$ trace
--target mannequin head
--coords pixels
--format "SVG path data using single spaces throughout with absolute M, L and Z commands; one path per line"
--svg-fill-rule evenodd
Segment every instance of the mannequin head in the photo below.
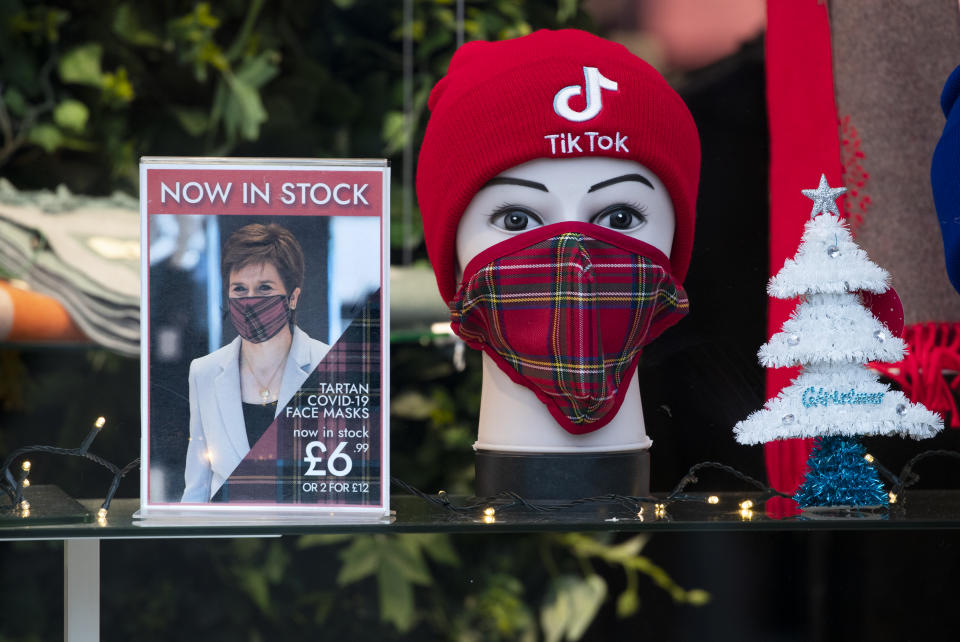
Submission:
M 631 408 L 614 445 L 594 438 L 598 449 L 643 443 L 642 410 L 633 377 L 642 346 L 678 320 L 688 308 L 681 284 L 690 263 L 700 157 L 698 133 L 688 108 L 657 71 L 619 45 L 578 30 L 539 31 L 510 41 L 466 43 L 455 53 L 446 76 L 434 87 L 429 102 L 431 114 L 418 160 L 417 187 L 427 247 L 441 294 L 451 307 L 453 330 L 472 347 L 484 350 L 484 390 L 481 405 L 481 443 L 487 426 L 524 424 L 524 434 L 541 433 L 528 442 L 531 448 L 550 446 L 543 436 L 560 424 L 569 435 L 587 435 L 614 421 L 621 406 Z M 522 447 L 512 434 L 510 449 Z M 562 450 L 573 443 L 551 442 Z

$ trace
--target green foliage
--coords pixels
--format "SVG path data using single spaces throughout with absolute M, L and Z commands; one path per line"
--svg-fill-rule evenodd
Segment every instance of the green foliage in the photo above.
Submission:
M 413 146 L 414 156 L 426 122 L 428 92 L 445 71 L 456 44 L 456 9 L 451 0 L 415 0 L 413 23 L 403 26 L 403 3 L 374 0 L 268 3 L 263 0 L 237 0 L 90 3 L 74 0 L 52 3 L 9 0 L 0 6 L 0 170 L 21 189 L 52 188 L 63 182 L 77 193 L 106 194 L 118 189 L 135 192 L 139 155 L 222 155 L 316 157 L 389 157 L 398 168 L 404 148 Z M 587 26 L 577 0 L 491 0 L 467 3 L 463 27 L 465 40 L 515 37 L 540 27 Z M 412 112 L 404 114 L 403 34 L 413 37 Z M 415 208 L 405 242 L 423 259 L 419 215 Z M 403 199 L 402 172 L 394 171 L 393 212 L 399 217 Z M 402 247 L 400 220 L 394 224 L 393 247 Z
M 585 577 L 564 575 L 553 580 L 544 606 L 541 611 L 540 619 L 544 634 L 544 638 L 547 642 L 574 641 L 580 639 L 594 618 L 603 602 L 607 591 L 606 582 L 598 575 L 592 574 Z
M 678 602 L 698 606 L 708 602 L 710 596 L 700 589 L 686 590 L 675 583 L 666 572 L 641 553 L 649 537 L 640 534 L 616 543 L 611 535 L 547 534 L 513 538 L 505 554 L 491 538 L 479 536 L 466 541 L 439 534 L 373 535 L 309 535 L 299 538 L 298 550 L 338 546 L 341 565 L 335 582 L 343 589 L 368 582 L 376 583 L 380 619 L 400 633 L 432 631 L 430 638 L 441 636 L 452 640 L 521 640 L 574 641 L 582 638 L 608 599 L 610 573 L 597 572 L 589 562 L 598 561 L 624 572 L 627 586 L 615 601 L 616 615 L 622 619 L 636 615 L 639 607 L 639 576 L 646 576 Z M 456 570 L 457 577 L 471 577 L 466 593 L 449 591 L 450 582 L 440 571 L 444 568 Z M 539 589 L 544 596 L 538 614 L 530 604 Z
M 355 536 L 339 554 L 342 564 L 336 581 L 339 586 L 346 586 L 375 575 L 378 588 L 381 621 L 391 623 L 399 632 L 407 632 L 415 625 L 417 616 L 414 600 L 414 585 L 429 586 L 433 581 L 426 560 L 457 567 L 459 560 L 446 534 L 437 534 L 371 535 Z M 326 536 L 308 536 L 300 538 L 299 548 L 335 544 L 343 540 Z
M 71 49 L 60 58 L 58 65 L 59 78 L 65 83 L 72 83 L 89 85 L 95 87 L 101 87 L 103 83 L 103 72 L 101 68 L 102 46 L 96 43 L 88 43 Z
M 647 557 L 640 554 L 649 537 L 642 535 L 635 536 L 617 545 L 611 545 L 607 538 L 586 536 L 582 534 L 565 534 L 557 537 L 559 543 L 567 548 L 580 560 L 584 562 L 594 557 L 610 565 L 621 567 L 627 578 L 627 588 L 617 599 L 617 612 L 620 617 L 627 617 L 633 614 L 639 605 L 637 590 L 637 573 L 645 575 L 660 588 L 668 593 L 675 602 L 699 606 L 706 604 L 710 598 L 709 594 L 699 589 L 685 590 L 672 579 L 667 572 Z
M 66 99 L 57 105 L 53 113 L 53 119 L 56 125 L 65 131 L 70 131 L 74 133 L 82 133 L 86 126 L 87 121 L 89 117 L 89 110 L 82 102 L 71 99 Z
M 436 491 L 442 489 L 454 494 L 470 494 L 473 486 L 473 457 L 472 446 L 476 436 L 476 420 L 479 410 L 481 379 L 480 355 L 472 350 L 466 354 L 466 369 L 458 371 L 453 361 L 453 346 L 449 344 L 433 347 L 416 343 L 399 343 L 391 346 L 391 369 L 404 375 L 391 377 L 391 432 L 394 443 L 417 444 L 416 448 L 395 448 L 392 453 L 393 467 L 404 480 L 420 488 Z

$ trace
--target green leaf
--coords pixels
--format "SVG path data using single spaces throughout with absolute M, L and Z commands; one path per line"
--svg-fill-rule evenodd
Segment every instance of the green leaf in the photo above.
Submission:
M 253 34 L 253 30 L 260 12 L 265 4 L 265 0 L 251 0 L 247 5 L 247 10 L 244 20 L 231 45 L 225 55 L 229 61 L 236 61 L 243 51 L 249 49 L 254 49 L 259 38 L 259 34 Z
M 256 140 L 259 134 L 259 127 L 267 118 L 267 114 L 256 88 L 232 74 L 225 74 L 231 97 L 227 99 L 224 111 L 224 122 L 229 135 L 234 135 L 238 133 L 246 140 Z
M 701 589 L 693 589 L 686 592 L 687 603 L 696 606 L 701 606 L 707 604 L 711 599 L 710 593 Z
M 424 534 L 417 536 L 421 538 L 422 546 L 428 557 L 435 562 L 452 566 L 459 566 L 460 562 L 459 558 L 451 543 L 450 537 L 446 534 L 440 533 Z
M 117 68 L 115 73 L 107 73 L 103 75 L 103 94 L 107 102 L 115 105 L 128 103 L 134 99 L 134 91 L 132 83 L 130 81 L 125 67 L 121 66 Z
M 103 82 L 103 74 L 101 68 L 102 48 L 100 44 L 94 43 L 89 43 L 70 50 L 61 59 L 59 63 L 59 76 L 64 82 L 90 85 L 100 87 Z
M 17 117 L 22 117 L 25 113 L 27 109 L 27 103 L 22 93 L 15 87 L 9 87 L 3 95 L 3 100 L 10 113 Z
M 572 18 L 576 15 L 578 6 L 578 0 L 558 0 L 556 17 L 558 22 L 562 23 Z
M 279 54 L 271 51 L 267 51 L 255 57 L 250 58 L 246 60 L 235 70 L 235 77 L 252 87 L 259 89 L 277 75 L 279 68 L 275 61 L 279 59 Z
M 381 566 L 381 557 L 382 551 L 377 540 L 373 536 L 357 537 L 351 545 L 344 550 L 340 556 L 343 563 L 337 578 L 338 585 L 343 586 L 357 581 L 375 573 Z
M 430 573 L 415 535 L 399 535 L 390 541 L 390 545 L 383 545 L 384 553 L 381 567 L 389 568 L 415 584 L 424 585 L 429 585 L 432 580 Z
M 27 138 L 28 141 L 41 147 L 48 153 L 51 153 L 61 146 L 63 140 L 63 136 L 60 130 L 56 126 L 46 123 L 34 126 L 28 131 Z
M 418 390 L 409 390 L 395 396 L 391 399 L 390 408 L 391 415 L 397 417 L 410 420 L 425 420 L 429 418 L 436 408 L 436 404 L 433 401 Z
M 302 549 L 317 546 L 325 546 L 340 543 L 351 540 L 353 536 L 349 534 L 308 534 L 300 537 L 297 543 L 297 548 Z
M 70 15 L 68 11 L 57 9 L 48 9 L 44 18 L 45 33 L 48 41 L 53 42 L 59 41 L 59 28 L 63 23 L 67 21 Z
M 391 155 L 402 149 L 410 138 L 409 128 L 407 125 L 408 121 L 405 115 L 402 111 L 389 111 L 384 115 L 382 131 L 382 138 L 385 144 L 385 155 Z
M 625 569 L 632 569 L 644 574 L 665 591 L 678 603 L 686 602 L 696 605 L 702 605 L 710 600 L 710 594 L 700 589 L 695 589 L 688 591 L 684 589 L 675 582 L 664 569 L 653 563 L 647 556 L 637 556 L 622 563 Z
M 616 613 L 619 618 L 626 618 L 636 613 L 639 607 L 639 599 L 636 590 L 625 590 L 618 598 L 616 604 Z
M 162 39 L 155 34 L 143 28 L 133 6 L 129 4 L 123 4 L 116 8 L 112 27 L 115 34 L 124 40 L 135 45 L 154 47 L 162 46 Z
M 595 617 L 606 595 L 607 588 L 606 583 L 600 576 L 594 574 L 584 578 L 567 575 L 556 578 L 551 584 L 546 601 L 541 611 L 541 624 L 547 642 L 559 642 L 564 639 L 572 642 L 580 639 Z
M 269 588 L 266 576 L 262 573 L 255 569 L 249 568 L 245 568 L 239 575 L 239 582 L 242 589 L 251 599 L 254 603 L 261 611 L 265 612 L 269 609 L 270 603 Z
M 58 104 L 54 110 L 53 115 L 54 122 L 63 129 L 79 133 L 85 129 L 89 116 L 89 109 L 81 102 L 76 100 L 68 99 Z
M 209 126 L 209 122 L 208 115 L 199 109 L 173 106 L 171 110 L 179 123 L 187 133 L 192 136 L 199 137 L 207 131 Z M 322 535 L 318 537 L 326 537 Z
M 650 537 L 643 535 L 637 535 L 618 545 L 605 547 L 607 548 L 601 555 L 604 560 L 613 563 L 620 563 L 638 555 L 644 547 Z
M 377 574 L 379 592 L 381 621 L 392 623 L 401 633 L 407 632 L 412 628 L 415 621 L 413 586 L 405 577 L 384 565 Z
M 285 572 L 289 565 L 290 559 L 284 546 L 278 541 L 275 540 L 270 543 L 263 565 L 263 572 L 270 583 L 275 584 L 279 584 L 283 579 Z

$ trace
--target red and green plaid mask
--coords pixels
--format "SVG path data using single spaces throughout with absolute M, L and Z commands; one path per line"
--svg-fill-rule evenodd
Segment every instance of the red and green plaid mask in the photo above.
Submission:
M 688 312 L 687 294 L 669 272 L 669 258 L 652 246 L 610 229 L 587 223 L 561 223 L 532 230 L 487 248 L 467 265 L 461 287 L 450 304 L 453 331 L 472 347 L 486 352 L 513 381 L 532 390 L 564 429 L 573 434 L 583 434 L 603 427 L 617 414 L 637 365 L 641 349 Z
M 239 335 L 252 343 L 260 343 L 277 335 L 283 327 L 290 322 L 291 314 L 287 295 L 273 295 L 267 296 L 232 298 L 228 299 L 230 318 Z

